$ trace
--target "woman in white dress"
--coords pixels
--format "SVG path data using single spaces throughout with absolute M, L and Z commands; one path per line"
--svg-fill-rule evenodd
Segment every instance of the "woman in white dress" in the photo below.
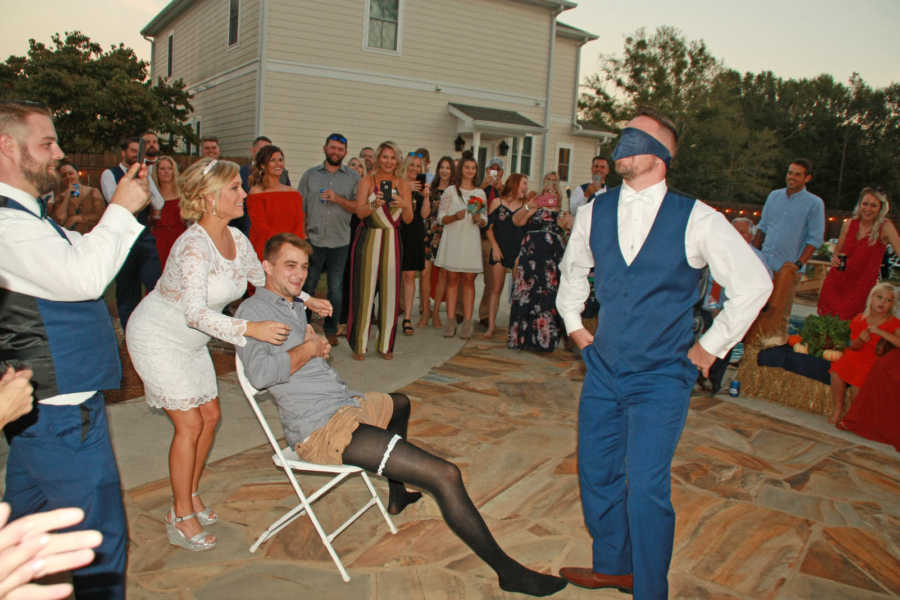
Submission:
M 434 264 L 448 272 L 446 295 L 448 316 L 443 332 L 444 337 L 452 337 L 456 332 L 456 307 L 460 284 L 462 283 L 463 322 L 460 331 L 460 338 L 469 339 L 473 332 L 472 318 L 475 292 L 474 281 L 476 274 L 483 271 L 481 252 L 480 227 L 486 226 L 486 197 L 483 191 L 474 184 L 477 173 L 477 163 L 471 155 L 464 155 L 454 176 L 454 184 L 447 188 L 441 198 L 438 218 L 444 229 Z
M 125 337 L 133 365 L 144 383 L 146 400 L 150 406 L 163 409 L 173 422 L 175 430 L 169 454 L 170 479 L 174 503 L 165 519 L 170 543 L 195 551 L 212 549 L 216 538 L 202 528 L 217 521 L 215 513 L 204 505 L 197 493 L 198 484 L 220 416 L 215 371 L 207 346 L 211 336 L 243 347 L 246 336 L 275 344 L 282 344 L 290 330 L 288 326 L 272 321 L 251 322 L 226 316 L 220 312 L 226 305 L 244 295 L 248 280 L 259 287 L 265 284 L 264 272 L 249 241 L 238 229 L 226 226 L 230 220 L 242 216 L 244 196 L 238 165 L 224 160 L 202 159 L 187 169 L 179 181 L 182 192 L 181 217 L 198 221 L 176 240 L 162 275 L 155 288 L 140 303 L 129 320 Z

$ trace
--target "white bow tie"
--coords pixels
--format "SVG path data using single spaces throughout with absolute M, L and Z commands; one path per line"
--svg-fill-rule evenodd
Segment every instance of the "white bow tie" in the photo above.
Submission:
M 623 190 L 620 196 L 621 201 L 626 204 L 638 200 L 646 202 L 652 201 L 653 197 L 648 190 L 639 191 L 627 190 Z

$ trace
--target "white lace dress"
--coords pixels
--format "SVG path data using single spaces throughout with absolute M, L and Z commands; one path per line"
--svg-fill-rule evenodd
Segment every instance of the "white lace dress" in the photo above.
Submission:
M 249 241 L 239 230 L 230 227 L 237 251 L 234 260 L 227 260 L 218 251 L 205 229 L 195 223 L 177 239 L 172 249 L 164 271 L 155 288 L 139 304 L 129 319 L 126 332 L 126 342 L 133 365 L 144 383 L 146 401 L 153 407 L 187 411 L 217 397 L 216 376 L 207 345 L 212 337 L 241 346 L 245 345 L 246 321 L 226 316 L 220 312 L 229 303 L 241 297 L 246 289 L 248 280 L 255 285 L 264 286 L 265 277 L 262 267 Z

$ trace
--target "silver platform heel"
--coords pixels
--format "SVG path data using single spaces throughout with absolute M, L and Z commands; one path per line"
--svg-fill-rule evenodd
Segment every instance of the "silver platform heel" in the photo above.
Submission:
M 195 513 L 188 514 L 182 517 L 175 516 L 174 507 L 172 507 L 167 515 L 165 520 L 168 538 L 170 544 L 195 552 L 211 550 L 216 546 L 216 541 L 207 541 L 211 534 L 204 530 L 188 539 L 185 533 L 175 526 L 179 523 L 198 517 Z
M 208 505 L 204 510 L 195 513 L 202 526 L 206 527 L 217 523 L 218 517 Z M 199 492 L 192 493 L 192 497 L 199 497 Z

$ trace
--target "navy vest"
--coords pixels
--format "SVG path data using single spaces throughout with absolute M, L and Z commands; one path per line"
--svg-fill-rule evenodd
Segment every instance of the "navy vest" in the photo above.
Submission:
M 690 266 L 685 255 L 685 231 L 695 200 L 671 191 L 666 194 L 644 244 L 630 265 L 626 264 L 619 246 L 617 215 L 620 187 L 616 187 L 598 197 L 593 205 L 590 245 L 594 258 L 595 294 L 599 303 L 598 323 L 593 345 L 596 355 L 585 360 L 599 359 L 608 373 L 622 376 L 653 373 L 667 375 L 693 381 L 696 377 L 696 369 L 685 357 L 693 342 L 693 308 L 698 296 L 698 284 L 701 271 Z
M 102 298 L 90 301 L 68 302 L 46 300 L 0 288 L 0 362 L 10 363 L 15 367 L 29 366 L 34 372 L 31 382 L 38 400 L 61 394 L 119 388 L 122 376 L 117 340 L 110 315 Z M 0 196 L 0 206 L 33 214 L 14 200 Z M 68 241 L 63 229 L 48 219 L 59 234 Z

